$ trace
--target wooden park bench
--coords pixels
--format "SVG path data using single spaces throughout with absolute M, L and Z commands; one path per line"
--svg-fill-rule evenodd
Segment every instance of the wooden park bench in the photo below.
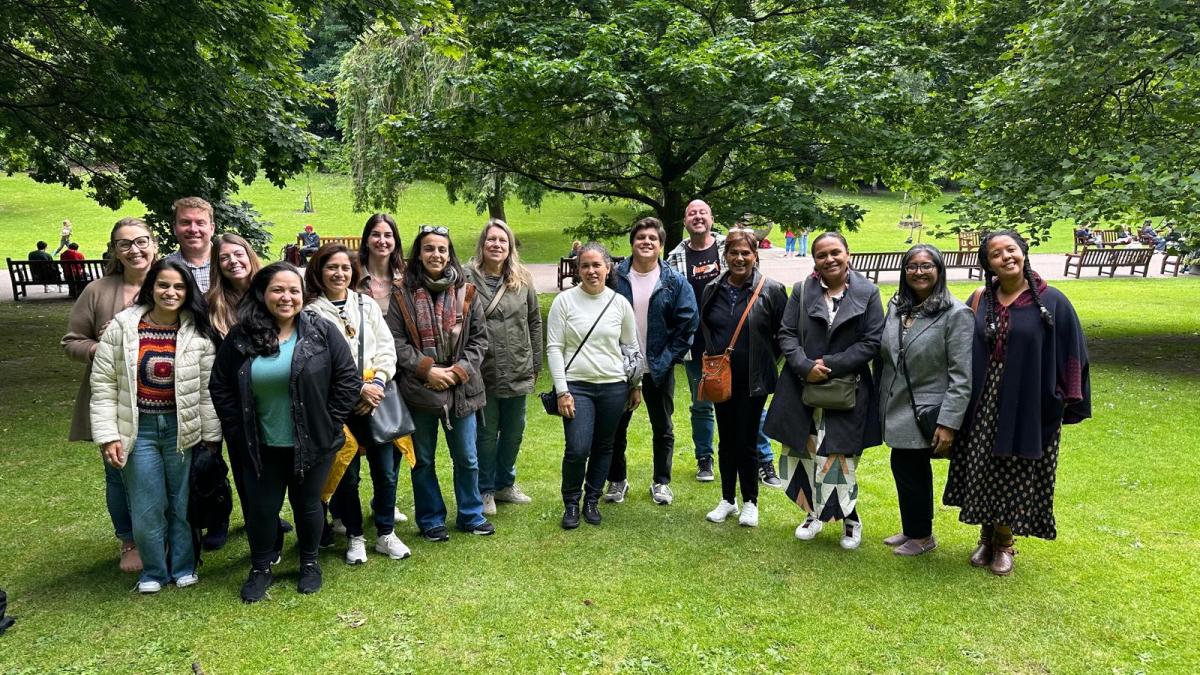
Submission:
M 865 276 L 873 282 L 878 283 L 879 273 L 883 271 L 899 271 L 902 259 L 906 252 L 872 252 L 870 253 L 856 253 L 852 255 L 850 264 L 851 268 Z
M 355 236 L 320 236 L 320 245 L 323 246 L 330 244 L 340 244 L 344 246 L 353 253 L 357 253 L 360 249 L 361 237 Z M 302 237 L 298 233 L 295 243 L 295 247 L 296 255 L 298 256 L 299 249 L 303 248 L 304 244 Z M 288 250 L 291 245 L 286 245 L 280 251 L 279 260 L 288 260 Z
M 978 257 L 978 246 L 974 249 L 968 250 L 946 251 L 942 252 L 943 260 L 947 269 L 968 269 L 968 279 L 983 279 L 983 271 L 979 268 Z
M 77 298 L 87 284 L 103 276 L 108 260 L 61 261 L 38 261 L 6 259 L 15 302 L 28 296 L 28 286 L 66 286 L 70 298 Z
M 1173 252 L 1169 249 L 1163 256 L 1160 267 L 1160 275 L 1166 275 L 1168 266 L 1172 268 L 1170 272 L 1172 276 L 1178 276 L 1182 265 L 1183 255 L 1178 252 Z
M 1067 254 L 1064 269 L 1064 276 L 1070 276 L 1073 268 L 1075 278 L 1080 278 L 1083 267 L 1098 268 L 1098 275 L 1105 275 L 1113 277 L 1117 268 L 1129 266 L 1131 275 L 1137 274 L 1139 270 L 1144 277 L 1148 275 L 1149 264 L 1155 252 L 1150 248 L 1119 249 L 1085 248 L 1081 252 Z
M 957 233 L 958 245 L 958 250 L 973 250 L 977 251 L 980 245 L 981 235 L 980 231 L 961 231 Z
M 1074 253 L 1079 253 L 1081 249 L 1091 247 L 1097 247 L 1095 240 L 1095 235 L 1100 235 L 1101 241 L 1099 248 L 1111 248 L 1117 246 L 1120 231 L 1115 229 L 1106 229 L 1102 230 L 1092 230 L 1089 237 L 1082 237 L 1077 234 L 1074 238 Z
M 578 264 L 576 257 L 562 257 L 559 262 L 557 274 L 557 286 L 560 291 L 564 289 L 564 282 L 570 278 L 572 286 L 578 285 L 579 281 Z M 623 256 L 612 256 L 613 266 L 619 265 L 626 257 Z

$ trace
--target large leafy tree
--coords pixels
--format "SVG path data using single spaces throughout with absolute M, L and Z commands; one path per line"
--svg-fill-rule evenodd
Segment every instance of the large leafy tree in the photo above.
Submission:
M 1040 239 L 1057 219 L 1128 223 L 1141 218 L 1170 218 L 1196 229 L 1200 215 L 1200 3 L 1181 1 L 1094 0 L 1089 2 L 1028 2 L 1015 13 L 1011 3 L 980 3 L 977 16 L 962 23 L 966 52 L 981 53 L 978 44 L 993 50 L 977 71 L 962 73 L 970 84 L 957 120 L 965 132 L 952 148 L 956 169 L 969 184 L 955 205 L 961 227 L 1019 227 Z M 1009 20 L 1001 36 L 990 21 L 999 17 Z
M 818 185 L 830 180 L 843 185 L 883 177 L 888 183 L 927 188 L 936 150 L 914 131 L 930 95 L 929 52 L 920 39 L 929 25 L 921 3 L 672 2 L 664 0 L 593 0 L 584 4 L 551 0 L 467 0 L 455 4 L 470 38 L 468 67 L 451 79 L 456 95 L 425 112 L 395 114 L 383 131 L 390 142 L 388 166 L 421 167 L 444 172 L 465 162 L 483 165 L 552 190 L 597 198 L 633 200 L 655 212 L 668 226 L 668 246 L 679 240 L 686 201 L 704 197 L 725 220 L 750 212 L 777 221 L 819 227 L 856 227 L 862 211 L 823 200 Z
M 161 236 L 174 243 L 166 220 L 172 200 L 184 195 L 200 195 L 217 204 L 219 226 L 240 231 L 261 247 L 266 237 L 249 205 L 228 201 L 238 182 L 251 182 L 261 173 L 278 186 L 312 160 L 315 145 L 301 112 L 317 93 L 301 76 L 299 60 L 305 48 L 304 23 L 318 15 L 317 0 L 161 0 L 67 3 L 50 0 L 0 0 L 0 161 L 9 170 L 26 169 L 36 180 L 87 189 L 98 203 L 116 209 L 134 197 L 146 205 Z M 380 12 L 412 21 L 433 21 L 448 8 L 448 0 L 343 0 L 335 3 L 348 14 L 368 17 Z

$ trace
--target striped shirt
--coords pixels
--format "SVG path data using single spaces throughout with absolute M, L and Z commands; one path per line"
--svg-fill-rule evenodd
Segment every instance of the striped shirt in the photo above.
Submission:
M 139 340 L 137 370 L 137 403 L 139 412 L 157 414 L 174 412 L 176 408 L 175 389 L 175 355 L 178 326 L 165 327 L 151 324 L 143 320 L 138 323 Z

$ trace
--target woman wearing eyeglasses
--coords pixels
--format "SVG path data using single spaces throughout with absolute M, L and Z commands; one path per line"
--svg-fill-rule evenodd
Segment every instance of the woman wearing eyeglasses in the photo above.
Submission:
M 375 550 L 396 560 L 408 557 L 411 551 L 394 533 L 394 514 L 396 498 L 396 453 L 392 443 L 374 444 L 370 442 L 369 417 L 382 400 L 386 382 L 395 375 L 396 361 L 395 346 L 378 305 L 369 298 L 353 290 L 359 284 L 361 272 L 356 259 L 346 247 L 340 244 L 327 244 L 316 251 L 306 269 L 306 310 L 333 323 L 345 338 L 363 378 L 361 393 L 353 413 L 346 421 L 349 432 L 366 453 L 374 491 L 372 506 L 376 533 Z M 332 496 L 348 537 L 347 564 L 361 564 L 367 561 L 362 510 L 359 494 L 359 455 L 355 451 Z
M 72 308 L 68 322 L 68 332 L 60 342 L 68 357 L 86 366 L 73 411 L 69 441 L 92 441 L 90 411 L 92 363 L 101 338 L 114 316 L 135 303 L 147 273 L 157 256 L 157 243 L 145 222 L 138 218 L 128 217 L 118 221 L 111 232 L 108 247 L 111 257 L 104 276 L 86 286 Z M 121 543 L 119 568 L 126 572 L 140 572 L 143 565 L 133 538 L 133 529 L 127 494 L 119 470 L 105 463 L 106 503 L 115 534 Z
M 435 463 L 439 424 L 444 431 L 453 464 L 453 480 L 457 509 L 456 525 L 460 530 L 478 535 L 492 535 L 496 528 L 484 518 L 478 483 L 475 412 L 485 405 L 484 385 L 480 370 L 488 345 L 482 306 L 475 287 L 467 282 L 446 227 L 422 225 L 411 247 L 399 293 L 394 294 L 386 319 L 396 344 L 399 388 L 414 417 L 415 429 L 413 436 L 416 462 L 412 470 L 416 522 L 425 540 L 439 542 L 450 539 L 445 524 L 447 513 L 436 474 Z
M 902 274 L 897 291 L 889 303 L 879 358 L 876 362 L 884 440 L 891 449 L 890 463 L 898 495 L 902 531 L 883 540 L 899 556 L 917 556 L 938 547 L 933 534 L 933 482 L 931 458 L 948 454 L 969 404 L 972 384 L 971 369 L 972 313 L 946 289 L 945 265 L 939 249 L 925 243 L 913 246 L 902 259 Z

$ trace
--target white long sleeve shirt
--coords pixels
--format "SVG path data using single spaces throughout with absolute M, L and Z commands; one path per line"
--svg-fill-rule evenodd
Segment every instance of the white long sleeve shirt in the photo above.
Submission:
M 637 329 L 633 308 L 626 299 L 606 287 L 598 296 L 587 293 L 581 285 L 557 295 L 548 315 L 546 347 L 549 369 L 557 392 L 569 391 L 567 380 L 600 384 L 626 381 L 621 345 L 638 346 Z M 612 302 L 567 372 L 566 365 L 611 297 Z

